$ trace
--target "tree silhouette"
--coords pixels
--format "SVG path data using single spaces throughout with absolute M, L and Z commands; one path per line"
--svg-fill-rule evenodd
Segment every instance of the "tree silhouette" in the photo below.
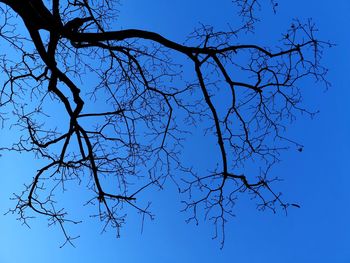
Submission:
M 47 217 L 51 224 L 59 224 L 68 243 L 73 239 L 65 229 L 65 224 L 79 222 L 68 218 L 66 212 L 55 199 L 55 194 L 65 188 L 67 181 L 86 182 L 92 197 L 86 204 L 96 205 L 98 217 L 106 227 L 116 228 L 117 233 L 126 219 L 121 210 L 129 206 L 144 215 L 152 217 L 148 201 L 142 198 L 145 189 L 153 187 L 163 188 L 169 180 L 175 183 L 184 199 L 184 208 L 189 214 L 189 221 L 198 222 L 199 213 L 213 221 L 217 234 L 224 243 L 224 225 L 232 215 L 236 197 L 246 193 L 256 200 L 258 209 L 287 209 L 292 204 L 282 201 L 280 192 L 275 192 L 271 184 L 278 179 L 269 175 L 270 167 L 278 161 L 280 151 L 292 145 L 300 152 L 304 146 L 284 136 L 287 125 L 299 113 L 314 114 L 301 106 L 301 90 L 298 86 L 299 80 L 310 77 L 327 84 L 325 77 L 327 71 L 320 63 L 323 48 L 331 45 L 316 38 L 316 29 L 311 20 L 304 22 L 294 21 L 276 47 L 270 48 L 254 44 L 239 44 L 239 36 L 253 30 L 256 19 L 254 9 L 259 7 L 258 1 L 235 0 L 243 20 L 241 27 L 224 32 L 216 31 L 210 26 L 202 26 L 194 30 L 185 43 L 177 43 L 155 32 L 135 29 L 115 30 L 112 25 L 118 5 L 117 1 L 97 0 L 44 1 L 40 0 L 0 0 L 2 16 L 1 37 L 17 54 L 18 60 L 9 59 L 4 53 L 0 65 L 6 77 L 1 89 L 0 106 L 9 112 L 22 132 L 19 140 L 10 147 L 3 147 L 2 151 L 32 152 L 38 158 L 47 162 L 38 171 L 22 193 L 15 195 L 17 206 L 9 212 L 16 213 L 26 225 L 33 212 Z M 201 125 L 206 135 L 217 142 L 219 163 L 205 174 L 198 173 L 195 168 L 187 167 L 181 155 L 183 140 L 194 125 Z M 182 80 L 182 65 L 193 72 L 193 78 Z M 257 173 L 243 174 L 243 168 L 252 165 L 253 159 Z M 29 35 L 20 30 L 22 21 Z M 173 60 L 174 56 L 181 59 L 183 65 Z M 278 3 L 271 1 L 274 10 Z

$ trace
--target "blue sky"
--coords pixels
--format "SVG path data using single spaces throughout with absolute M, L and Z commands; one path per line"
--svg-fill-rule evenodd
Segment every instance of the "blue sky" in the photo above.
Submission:
M 349 107 L 350 90 L 348 86 L 350 82 L 350 41 L 349 22 L 350 2 L 346 0 L 325 1 L 307 0 L 280 1 L 277 16 L 264 8 L 261 13 L 262 22 L 257 25 L 257 34 L 248 37 L 255 42 L 273 43 L 288 26 L 291 20 L 296 17 L 303 19 L 312 17 L 320 30 L 319 37 L 333 42 L 338 45 L 324 53 L 324 64 L 330 68 L 328 79 L 333 85 L 328 91 L 314 83 L 304 83 L 305 104 L 321 112 L 312 120 L 302 117 L 290 126 L 288 133 L 303 143 L 305 150 L 301 153 L 292 151 L 283 154 L 282 160 L 272 172 L 285 180 L 277 185 L 287 199 L 299 203 L 302 209 L 290 209 L 287 217 L 284 213 L 259 212 L 254 209 L 254 201 L 243 200 L 236 205 L 236 216 L 227 226 L 225 247 L 221 251 L 219 241 L 211 239 L 213 229 L 210 223 L 203 222 L 198 226 L 184 223 L 187 214 L 179 213 L 181 208 L 180 199 L 173 186 L 162 192 L 153 192 L 153 210 L 157 217 L 153 222 L 147 221 L 141 235 L 140 217 L 130 217 L 126 227 L 122 229 L 121 238 L 117 239 L 112 231 L 100 235 L 101 225 L 94 219 L 87 218 L 83 224 L 72 227 L 71 231 L 82 236 L 75 242 L 76 248 L 68 246 L 60 249 L 63 238 L 58 228 L 48 227 L 46 221 L 39 218 L 31 222 L 31 229 L 23 226 L 10 215 L 0 217 L 0 263 L 31 262 L 89 262 L 104 261 L 129 263 L 136 262 L 235 262 L 239 263 L 284 262 L 324 262 L 345 263 L 350 262 L 350 196 L 349 185 L 350 111 Z M 207 0 L 150 1 L 131 0 L 122 2 L 120 15 L 115 28 L 138 28 L 156 31 L 174 40 L 181 41 L 201 22 L 224 29 L 227 22 L 234 23 L 237 19 L 230 1 L 223 0 L 215 2 Z M 14 203 L 8 200 L 12 193 L 20 190 L 22 185 L 31 178 L 30 172 L 38 168 L 38 161 L 24 155 L 6 154 L 0 158 L 2 181 L 0 212 L 6 212 Z M 76 199 L 78 188 L 73 188 L 64 200 L 74 200 L 71 205 L 79 214 L 88 214 Z M 203 147 L 200 139 L 194 141 L 184 155 L 191 156 L 192 149 Z M 5 129 L 0 138 L 0 143 L 4 143 L 11 137 Z M 194 160 L 199 166 L 202 160 Z M 196 7 L 200 1 L 202 7 Z

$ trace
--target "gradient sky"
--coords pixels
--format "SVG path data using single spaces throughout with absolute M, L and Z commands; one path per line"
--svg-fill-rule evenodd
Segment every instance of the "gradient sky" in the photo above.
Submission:
M 289 128 L 289 134 L 303 143 L 306 149 L 301 153 L 292 151 L 282 155 L 282 162 L 275 167 L 272 173 L 285 179 L 277 187 L 283 192 L 285 200 L 291 200 L 300 204 L 302 209 L 291 209 L 286 217 L 283 213 L 274 215 L 269 212 L 259 212 L 254 209 L 254 203 L 243 199 L 236 207 L 236 216 L 227 226 L 225 246 L 221 251 L 219 241 L 211 239 L 213 229 L 210 223 L 202 223 L 198 226 L 185 223 L 186 215 L 179 212 L 181 208 L 180 199 L 171 185 L 167 191 L 153 193 L 153 210 L 157 217 L 153 222 L 147 221 L 141 234 L 140 217 L 130 217 L 126 227 L 122 228 L 121 238 L 117 239 L 112 231 L 101 235 L 101 224 L 93 218 L 70 229 L 81 236 L 75 243 L 76 248 L 69 246 L 59 249 L 64 239 L 58 228 L 47 226 L 47 222 L 39 218 L 32 221 L 31 229 L 21 225 L 12 215 L 0 216 L 0 263 L 37 262 L 121 262 L 125 263 L 140 262 L 201 262 L 274 263 L 315 262 L 350 263 L 350 163 L 349 159 L 350 139 L 350 29 L 350 0 L 296 0 L 280 2 L 276 16 L 269 10 L 262 10 L 261 15 L 262 22 L 257 26 L 257 33 L 249 38 L 253 41 L 271 43 L 279 38 L 294 17 L 305 19 L 312 17 L 320 30 L 320 38 L 334 42 L 338 45 L 324 53 L 324 64 L 331 68 L 328 78 L 333 86 L 327 91 L 317 84 L 305 83 L 305 104 L 321 111 L 313 120 L 301 118 Z M 170 1 L 166 0 L 122 0 L 120 16 L 116 23 L 115 28 L 138 28 L 156 31 L 173 40 L 182 41 L 199 23 L 215 25 L 224 29 L 227 22 L 233 23 L 237 20 L 231 1 L 189 0 Z M 28 182 L 33 171 L 38 168 L 36 161 L 25 155 L 7 154 L 0 158 L 1 175 L 0 208 L 2 214 L 15 203 L 8 200 L 12 193 L 20 190 L 23 183 Z M 74 200 L 72 206 L 79 212 L 86 214 L 76 197 L 80 193 L 78 188 L 68 192 L 66 200 Z M 6 141 L 11 137 L 5 128 L 1 135 L 0 144 Z M 193 151 L 202 146 L 198 139 L 192 147 Z M 192 149 L 188 149 L 186 155 L 191 156 Z

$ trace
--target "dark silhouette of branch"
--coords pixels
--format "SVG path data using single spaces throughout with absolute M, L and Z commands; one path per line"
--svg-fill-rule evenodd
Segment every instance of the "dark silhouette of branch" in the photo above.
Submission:
M 290 206 L 299 208 L 298 204 L 285 202 L 272 184 L 280 179 L 270 175 L 270 169 L 279 159 L 279 152 L 293 145 L 300 153 L 304 146 L 284 136 L 286 127 L 300 113 L 314 115 L 301 105 L 302 91 L 299 81 L 308 77 L 329 85 L 325 78 L 327 71 L 320 63 L 323 49 L 332 45 L 316 38 L 316 27 L 311 20 L 305 22 L 294 21 L 276 48 L 269 48 L 252 43 L 238 44 L 236 40 L 242 30 L 252 31 L 257 20 L 256 13 L 260 1 L 235 1 L 245 22 L 238 30 L 219 32 L 208 26 L 196 29 L 185 44 L 173 41 L 156 32 L 134 29 L 115 30 L 111 25 L 115 8 L 112 1 L 54 1 L 30 0 L 0 0 L 4 22 L 0 35 L 20 56 L 21 60 L 13 61 L 4 56 L 1 67 L 7 78 L 0 90 L 0 107 L 11 107 L 16 124 L 23 134 L 13 146 L 0 149 L 21 152 L 31 152 L 46 163 L 36 174 L 20 195 L 14 195 L 18 205 L 9 211 L 16 214 L 26 225 L 33 212 L 47 217 L 51 223 L 60 225 L 68 244 L 73 240 L 65 228 L 66 222 L 75 224 L 81 221 L 68 219 L 64 209 L 59 209 L 55 194 L 60 189 L 65 190 L 68 181 L 85 182 L 93 197 L 86 203 L 98 206 L 96 215 L 104 224 L 103 231 L 109 227 L 117 228 L 117 234 L 126 217 L 120 211 L 126 206 L 153 219 L 148 200 L 142 198 L 143 192 L 152 187 L 163 188 L 170 179 L 184 196 L 184 211 L 190 212 L 189 221 L 199 222 L 200 215 L 213 222 L 218 236 L 224 244 L 226 222 L 234 215 L 233 208 L 239 195 L 248 194 L 256 201 L 258 209 L 285 210 Z M 180 150 L 184 140 L 194 126 L 204 127 L 205 135 L 215 139 L 217 150 L 213 157 L 219 164 L 202 176 L 193 168 L 185 167 Z M 181 82 L 181 68 L 170 59 L 175 53 L 189 63 L 195 79 Z M 29 36 L 17 34 L 18 18 L 21 18 Z M 243 173 L 244 168 L 252 165 L 253 160 L 257 173 Z M 271 0 L 274 12 L 279 4 Z M 40 31 L 48 33 L 48 39 L 44 38 Z M 181 119 L 190 125 L 179 124 Z M 27 47 L 34 44 L 34 51 Z

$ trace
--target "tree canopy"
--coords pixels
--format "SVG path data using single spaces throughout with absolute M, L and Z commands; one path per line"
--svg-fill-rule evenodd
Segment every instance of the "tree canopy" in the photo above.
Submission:
M 47 217 L 50 223 L 61 226 L 67 242 L 71 243 L 73 237 L 66 230 L 65 223 L 78 223 L 81 219 L 72 219 L 56 197 L 56 193 L 65 189 L 71 181 L 85 185 L 92 195 L 86 204 L 97 206 L 96 215 L 103 223 L 104 229 L 111 227 L 117 230 L 125 223 L 124 209 L 134 209 L 145 217 L 153 217 L 149 200 L 143 198 L 143 192 L 150 188 L 162 188 L 173 182 L 184 199 L 184 211 L 188 212 L 189 220 L 197 223 L 201 215 L 213 222 L 218 237 L 224 242 L 225 224 L 234 214 L 234 206 L 238 197 L 245 194 L 253 197 L 258 209 L 285 210 L 290 206 L 299 207 L 283 199 L 273 183 L 279 179 L 270 172 L 272 165 L 279 161 L 280 152 L 291 147 L 301 152 L 304 146 L 285 135 L 287 127 L 300 114 L 314 115 L 302 105 L 302 89 L 300 79 L 311 78 L 328 85 L 325 78 L 327 70 L 321 63 L 322 50 L 332 44 L 318 39 L 316 27 L 312 21 L 293 21 L 278 43 L 271 48 L 254 43 L 241 43 L 240 36 L 253 32 L 257 19 L 255 10 L 261 6 L 258 1 L 234 0 L 242 22 L 238 27 L 229 26 L 227 31 L 216 31 L 211 25 L 201 25 L 181 44 L 155 32 L 138 29 L 116 29 L 115 20 L 118 9 L 118 1 L 96 0 L 53 1 L 31 0 L 0 0 L 2 21 L 0 35 L 3 42 L 16 52 L 16 59 L 2 53 L 0 66 L 5 78 L 0 90 L 0 106 L 8 113 L 0 115 L 5 125 L 7 118 L 15 119 L 15 128 L 21 131 L 20 139 L 11 146 L 1 147 L 2 151 L 30 152 L 45 162 L 22 192 L 15 195 L 17 205 L 9 211 L 16 214 L 26 225 L 33 213 Z M 195 127 L 200 127 L 208 140 L 202 143 L 215 143 L 219 153 L 211 158 L 217 160 L 217 166 L 206 167 L 207 173 L 200 172 L 183 159 L 181 152 L 188 136 Z M 279 3 L 271 1 L 271 7 L 275 12 Z

